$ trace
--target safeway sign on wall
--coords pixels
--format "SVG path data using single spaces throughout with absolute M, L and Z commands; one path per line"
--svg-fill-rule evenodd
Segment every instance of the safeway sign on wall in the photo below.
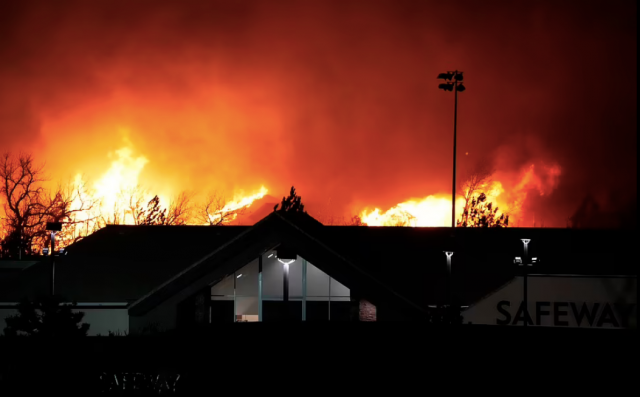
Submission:
M 525 324 L 535 326 L 574 327 L 623 328 L 637 328 L 637 277 L 617 276 L 569 276 L 529 275 L 527 279 L 527 304 L 525 309 L 523 289 L 524 277 L 518 277 L 470 307 L 463 313 L 464 323 L 522 326 Z

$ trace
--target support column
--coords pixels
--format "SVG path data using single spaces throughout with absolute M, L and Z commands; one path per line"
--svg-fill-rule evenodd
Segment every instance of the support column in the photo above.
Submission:
M 194 321 L 197 327 L 200 327 L 208 323 L 208 313 L 207 296 L 210 300 L 210 290 L 200 290 L 194 298 Z
M 331 282 L 332 278 L 330 277 L 329 276 L 328 301 L 328 321 L 331 321 Z
M 284 302 L 288 302 L 289 298 L 289 265 L 284 263 L 283 268 L 283 300 Z
M 237 276 L 236 278 L 236 273 L 234 270 L 233 277 L 234 288 L 233 297 L 233 303 L 234 301 L 233 308 L 234 306 L 233 313 L 233 322 L 235 322 L 237 321 L 237 317 L 236 315 L 237 311 L 236 292 L 237 282 L 236 284 Z
M 259 292 L 259 303 L 258 301 L 259 311 L 258 315 L 259 317 L 259 321 L 262 322 L 263 320 L 263 304 L 262 283 L 263 261 L 263 257 L 264 253 L 259 256 L 258 266 L 259 266 L 258 286 Z
M 307 261 L 304 259 L 302 259 L 302 321 L 306 321 L 306 289 L 307 281 L 306 283 L 307 277 Z

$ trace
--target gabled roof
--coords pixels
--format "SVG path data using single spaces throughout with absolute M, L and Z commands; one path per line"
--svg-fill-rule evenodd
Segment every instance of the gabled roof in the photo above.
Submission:
M 275 212 L 196 262 L 131 305 L 130 313 L 134 315 L 143 314 L 177 293 L 199 282 L 193 289 L 197 290 L 216 280 L 230 274 L 265 252 L 285 243 L 288 248 L 294 249 L 297 254 L 310 261 L 317 267 L 351 289 L 356 290 L 373 302 L 382 301 L 393 304 L 400 309 L 409 310 L 417 316 L 421 313 L 426 313 L 425 308 L 405 296 L 401 291 L 392 287 L 383 279 L 372 275 L 360 266 L 348 260 L 316 238 L 311 234 L 325 228 L 321 224 L 306 214 L 283 214 Z M 203 282 L 202 278 L 207 275 L 208 279 Z

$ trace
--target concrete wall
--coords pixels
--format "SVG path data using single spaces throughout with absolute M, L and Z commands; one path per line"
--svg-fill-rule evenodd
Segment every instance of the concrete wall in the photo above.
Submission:
M 82 322 L 90 324 L 88 335 L 90 336 L 94 336 L 98 335 L 107 336 L 110 332 L 124 334 L 129 332 L 129 320 L 128 309 L 124 308 L 90 309 L 79 308 L 77 311 L 85 312 L 85 315 Z

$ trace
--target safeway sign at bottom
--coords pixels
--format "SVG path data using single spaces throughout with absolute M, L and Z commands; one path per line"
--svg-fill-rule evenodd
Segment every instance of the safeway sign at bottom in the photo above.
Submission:
M 531 275 L 527 277 L 527 303 L 525 308 L 523 289 L 524 277 L 517 277 L 463 312 L 464 322 L 478 324 L 511 325 L 521 326 L 525 324 L 535 326 L 619 328 L 637 328 L 637 278 L 622 276 L 565 276 Z

